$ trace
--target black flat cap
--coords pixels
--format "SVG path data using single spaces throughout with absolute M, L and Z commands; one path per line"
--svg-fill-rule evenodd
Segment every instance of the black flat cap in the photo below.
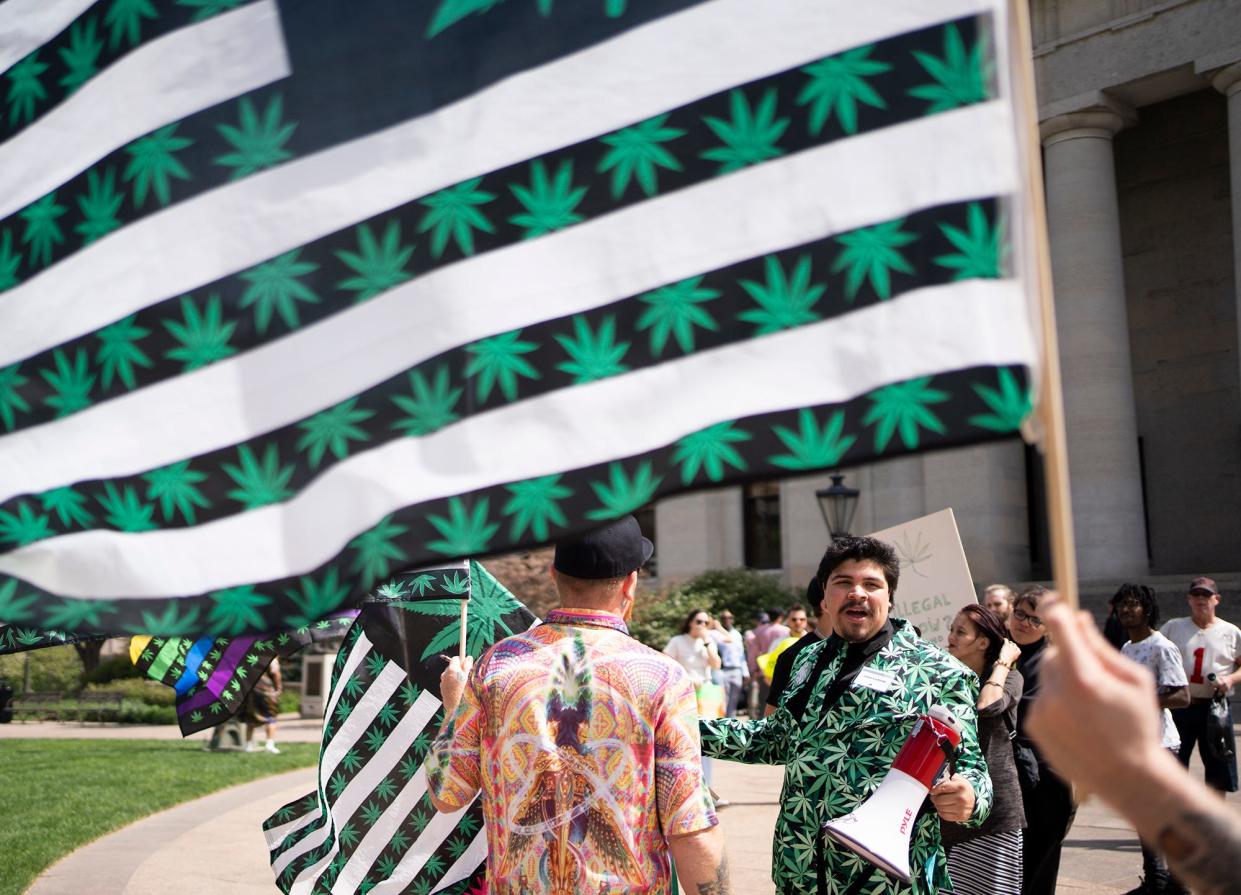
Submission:
M 593 580 L 623 577 L 640 568 L 649 560 L 654 550 L 652 542 L 642 535 L 637 519 L 629 515 L 585 534 L 578 538 L 557 543 L 553 565 L 558 572 L 577 578 Z

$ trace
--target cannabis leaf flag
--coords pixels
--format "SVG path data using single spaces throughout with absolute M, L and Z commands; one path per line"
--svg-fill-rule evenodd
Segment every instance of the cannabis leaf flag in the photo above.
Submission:
M 451 815 L 438 814 L 430 802 L 421 763 L 443 719 L 439 695 L 440 653 L 455 652 L 461 596 L 470 598 L 468 652 L 476 657 L 499 638 L 528 629 L 536 619 L 479 563 L 471 561 L 465 576 L 468 594 L 426 593 L 427 600 L 418 600 L 420 571 L 399 575 L 376 595 L 387 602 L 364 604 L 338 655 L 325 709 L 325 720 L 316 791 L 283 807 L 263 824 L 278 887 L 288 895 L 316 892 L 457 893 L 482 892 L 486 842 L 479 802 Z M 403 647 L 399 640 L 397 613 L 416 612 L 416 624 L 405 627 L 414 634 Z
M 8 1 L 0 5 L 0 74 L 6 81 L 0 147 L 0 621 L 45 630 L 223 637 L 301 627 L 354 603 L 396 570 L 545 543 L 672 493 L 1012 435 L 1029 410 L 1038 354 L 1029 320 L 1019 112 L 1011 94 L 1004 0 L 763 0 L 354 0 Z
M 104 638 L 88 635 L 75 635 L 57 631 L 44 631 L 12 625 L 0 624 L 0 655 L 71 644 Z

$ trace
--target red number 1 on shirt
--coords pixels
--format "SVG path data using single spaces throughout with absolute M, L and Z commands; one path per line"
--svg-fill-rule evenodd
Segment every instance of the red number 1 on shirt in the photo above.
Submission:
M 1193 652 L 1194 662 L 1194 668 L 1190 678 L 1190 683 L 1199 684 L 1205 683 L 1202 674 L 1202 667 L 1204 659 L 1205 647 L 1200 647 Z

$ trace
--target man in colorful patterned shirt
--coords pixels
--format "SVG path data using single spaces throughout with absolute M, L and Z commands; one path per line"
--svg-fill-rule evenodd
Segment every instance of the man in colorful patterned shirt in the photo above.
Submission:
M 637 571 L 654 549 L 631 516 L 557 547 L 552 572 L 562 604 L 542 625 L 493 645 L 473 668 L 455 658 L 441 680 L 447 719 L 425 762 L 428 787 L 437 809 L 449 813 L 467 805 L 481 789 L 488 842 L 487 878 L 491 895 L 624 895 L 671 891 L 670 852 L 683 887 L 690 892 L 730 893 L 720 828 L 703 780 L 694 691 L 683 669 L 674 661 L 628 637 L 625 621 L 636 594 Z
M 704 752 L 709 756 L 749 763 L 784 764 L 785 778 L 775 832 L 772 876 L 780 895 L 933 893 L 948 886 L 938 818 L 978 826 L 990 812 L 991 782 L 977 739 L 975 707 L 979 680 L 968 668 L 919 637 L 906 620 L 889 618 L 890 602 L 898 581 L 899 565 L 893 548 L 872 538 L 840 538 L 828 547 L 816 574 L 824 588 L 823 606 L 832 623 L 832 636 L 799 652 L 777 711 L 759 720 L 721 719 L 701 722 Z M 952 776 L 932 789 L 929 807 L 918 815 L 911 843 L 912 884 L 904 886 L 843 847 L 824 841 L 821 824 L 851 812 L 876 790 L 918 717 L 938 703 L 961 720 L 964 729 Z M 824 867 L 824 888 L 819 888 L 818 863 Z

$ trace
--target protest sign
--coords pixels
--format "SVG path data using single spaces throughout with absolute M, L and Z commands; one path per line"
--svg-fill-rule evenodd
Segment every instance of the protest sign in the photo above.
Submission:
M 946 650 L 948 630 L 957 611 L 968 603 L 977 602 L 973 582 L 952 509 L 947 509 L 877 532 L 870 535 L 894 546 L 899 557 L 901 572 L 892 610 L 894 616 L 906 619 L 919 628 L 924 638 Z

